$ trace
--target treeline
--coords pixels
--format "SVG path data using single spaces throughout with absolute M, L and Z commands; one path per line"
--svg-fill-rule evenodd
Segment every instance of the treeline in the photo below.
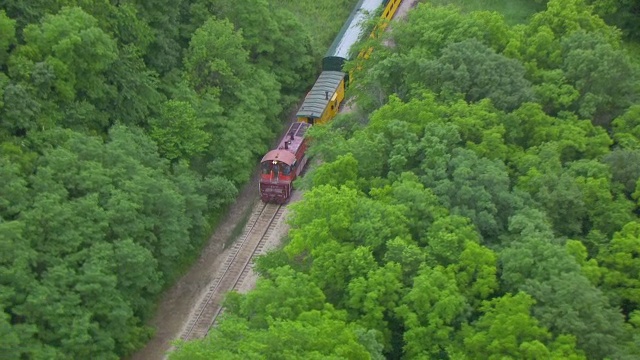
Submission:
M 304 19 L 325 11 L 317 4 L 290 12 L 287 2 L 201 0 L 120 1 L 1 1 L 0 22 L 0 307 L 0 357 L 12 359 L 118 359 L 141 347 L 153 331 L 145 326 L 160 291 L 171 283 L 195 257 L 212 226 L 251 174 L 257 160 L 280 131 L 282 115 L 312 82 L 322 53 L 313 45 L 337 30 L 354 1 L 332 1 L 334 22 L 320 30 Z
M 171 359 L 271 359 L 292 358 L 331 359 L 635 359 L 640 352 L 640 68 L 621 48 L 619 31 L 607 25 L 580 0 L 553 0 L 525 25 L 508 26 L 499 14 L 484 12 L 461 14 L 456 8 L 420 5 L 408 15 L 408 22 L 393 24 L 391 48 L 378 45 L 368 61 L 357 65 L 357 111 L 335 119 L 328 127 L 313 127 L 314 151 L 324 163 L 304 178 L 307 188 L 303 200 L 293 206 L 292 228 L 285 248 L 260 259 L 258 266 L 262 276 L 252 293 L 229 295 L 224 321 L 205 339 L 181 345 Z

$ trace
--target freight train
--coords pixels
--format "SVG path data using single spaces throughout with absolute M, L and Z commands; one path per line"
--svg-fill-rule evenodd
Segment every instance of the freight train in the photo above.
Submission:
M 301 173 L 308 159 L 306 152 L 309 140 L 305 136 L 307 129 L 314 124 L 322 124 L 331 120 L 338 112 L 345 96 L 345 89 L 349 82 L 350 74 L 343 72 L 343 64 L 350 59 L 351 47 L 363 37 L 365 28 L 364 21 L 368 15 L 381 10 L 380 17 L 387 20 L 392 19 L 402 0 L 360 0 L 355 7 L 327 52 L 322 61 L 322 71 L 311 89 L 306 96 L 296 115 L 298 121 L 291 126 L 277 148 L 270 151 L 262 158 L 260 166 L 261 172 L 259 183 L 259 190 L 262 201 L 266 202 L 283 204 L 287 202 L 293 189 L 291 184 Z M 369 50 L 358 55 L 364 57 L 368 56 Z

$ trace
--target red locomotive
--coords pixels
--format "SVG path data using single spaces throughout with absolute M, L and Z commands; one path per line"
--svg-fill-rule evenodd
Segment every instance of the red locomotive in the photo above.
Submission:
M 289 199 L 292 189 L 292 183 L 302 171 L 307 161 L 306 151 L 307 147 L 307 139 L 305 139 L 305 134 L 307 130 L 311 125 L 307 123 L 298 122 L 291 125 L 285 136 L 281 141 L 277 149 L 269 151 L 261 160 L 261 172 L 259 185 L 259 189 L 261 198 L 264 202 L 284 204 Z

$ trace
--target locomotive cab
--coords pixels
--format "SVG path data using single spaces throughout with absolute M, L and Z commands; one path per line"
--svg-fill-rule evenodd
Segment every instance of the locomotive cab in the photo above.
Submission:
M 284 152 L 280 150 L 274 150 L 265 155 L 261 163 L 260 188 L 260 194 L 263 201 L 282 204 L 286 202 L 289 197 L 292 190 L 292 182 L 295 178 L 295 172 L 294 170 L 296 161 L 295 156 L 288 151 Z
M 259 189 L 261 198 L 264 202 L 284 204 L 289 198 L 293 189 L 292 184 L 304 167 L 308 157 L 305 154 L 307 146 L 305 136 L 306 130 L 312 125 L 304 123 L 293 123 L 289 129 L 286 136 L 282 139 L 278 148 L 270 151 L 263 157 L 260 163 L 260 178 Z

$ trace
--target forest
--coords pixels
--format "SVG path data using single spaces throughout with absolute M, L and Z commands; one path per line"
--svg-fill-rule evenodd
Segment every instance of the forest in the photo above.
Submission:
M 521 23 L 512 23 L 498 12 L 465 10 L 423 2 L 409 13 L 405 22 L 392 24 L 391 32 L 361 45 L 376 48 L 368 60 L 357 59 L 348 66 L 357 80 L 348 91 L 358 100 L 354 110 L 333 120 L 328 126 L 311 128 L 312 152 L 322 162 L 302 179 L 303 200 L 292 205 L 291 229 L 283 248 L 257 260 L 261 277 L 253 292 L 227 295 L 225 318 L 202 340 L 179 344 L 170 359 L 570 359 L 637 359 L 640 349 L 640 62 L 630 54 L 640 36 L 640 2 L 634 1 L 537 0 L 541 9 Z
M 10 359 L 119 359 L 131 354 L 149 339 L 154 330 L 146 325 L 161 292 L 173 283 L 197 256 L 216 223 L 255 168 L 255 164 L 281 131 L 283 119 L 314 79 L 322 55 L 354 4 L 354 0 L 309 1 L 143 0 L 26 1 L 0 0 L 0 307 L 0 357 Z M 318 30 L 305 20 L 313 16 L 327 25 Z

